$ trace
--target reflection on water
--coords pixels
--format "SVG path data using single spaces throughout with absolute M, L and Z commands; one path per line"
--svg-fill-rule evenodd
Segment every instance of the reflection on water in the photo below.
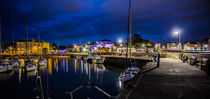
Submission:
M 0 88 L 1 86 L 0 92 L 5 94 L 6 97 L 10 98 L 14 98 L 29 99 L 34 98 L 38 95 L 37 94 L 34 90 L 34 89 L 39 88 L 36 80 L 37 80 L 37 74 L 40 74 L 41 78 L 44 95 L 46 97 L 48 96 L 54 99 L 58 99 L 56 98 L 63 99 L 67 99 L 70 97 L 64 93 L 70 91 L 76 88 L 76 87 L 89 81 L 95 84 L 104 90 L 108 93 L 114 96 L 118 94 L 119 90 L 119 81 L 118 83 L 119 72 L 115 72 L 117 71 L 121 71 L 121 69 L 117 68 L 113 68 L 113 66 L 105 66 L 102 64 L 90 64 L 82 60 L 63 58 L 65 59 L 47 59 L 48 61 L 48 65 L 46 66 L 40 66 L 38 70 L 29 72 L 25 72 L 21 69 L 23 68 L 18 68 L 13 71 L 9 73 L 0 74 Z M 84 88 L 80 90 L 74 95 L 74 99 L 83 99 L 89 97 L 89 99 L 109 99 L 101 93 L 96 90 L 89 88 Z M 24 58 L 19 61 L 21 62 L 21 66 L 19 67 L 24 67 Z M 6 87 L 2 87 L 6 85 L 13 88 L 13 90 L 10 90 Z M 12 96 L 8 95 L 10 93 L 16 93 L 16 94 Z M 38 59 L 34 59 L 34 60 L 37 64 Z M 110 70 L 108 69 L 111 68 Z
M 48 59 L 48 70 L 49 74 L 52 74 L 52 59 Z

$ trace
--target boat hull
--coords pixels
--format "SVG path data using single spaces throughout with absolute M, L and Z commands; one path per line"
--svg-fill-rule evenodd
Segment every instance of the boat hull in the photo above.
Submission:
M 105 59 L 106 58 L 101 58 L 103 59 L 92 59 L 92 63 L 101 64 L 103 64 Z
M 28 66 L 24 69 L 27 71 L 32 71 L 36 70 L 36 66 L 29 66 L 31 67 Z

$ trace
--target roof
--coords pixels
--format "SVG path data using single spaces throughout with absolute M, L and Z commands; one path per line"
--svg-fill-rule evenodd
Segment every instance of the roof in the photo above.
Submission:
M 36 42 L 46 42 L 46 41 L 34 39 L 29 39 L 31 40 L 28 40 L 28 42 L 32 42 L 32 40 L 34 40 Z M 16 42 L 26 42 L 27 40 L 25 39 L 23 40 L 19 40 Z

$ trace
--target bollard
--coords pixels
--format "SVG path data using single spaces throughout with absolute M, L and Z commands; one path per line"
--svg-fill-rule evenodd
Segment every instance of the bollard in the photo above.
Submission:
M 183 59 L 183 53 L 180 53 L 179 57 L 182 61 Z
M 209 67 L 210 63 L 210 60 L 207 60 L 206 65 L 206 72 L 209 77 L 210 75 L 210 65 Z
M 157 67 L 161 66 L 160 65 L 160 55 L 158 51 L 157 58 Z

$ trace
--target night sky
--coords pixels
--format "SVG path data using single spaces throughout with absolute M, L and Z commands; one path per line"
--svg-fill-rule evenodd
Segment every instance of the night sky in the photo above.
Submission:
M 121 38 L 125 41 L 127 29 L 128 4 L 128 0 L 1 0 L 0 7 L 0 14 L 2 21 L 2 28 L 3 38 L 4 42 L 11 42 L 11 31 L 14 31 L 15 35 L 15 39 L 24 39 L 26 36 L 26 23 L 28 23 L 29 37 L 30 39 L 33 38 L 37 39 L 37 32 L 40 32 L 41 38 L 43 40 L 49 41 L 51 43 L 55 42 L 60 45 L 66 45 L 70 43 L 78 43 L 81 37 L 82 42 L 95 41 L 103 39 L 108 39 L 116 41 Z M 172 32 L 177 31 L 181 32 L 181 41 L 195 40 L 199 40 L 210 37 L 210 0 L 132 0 L 132 33 L 137 33 L 142 35 L 142 38 L 149 40 L 153 42 L 168 41 L 177 41 L 179 37 L 172 35 Z

